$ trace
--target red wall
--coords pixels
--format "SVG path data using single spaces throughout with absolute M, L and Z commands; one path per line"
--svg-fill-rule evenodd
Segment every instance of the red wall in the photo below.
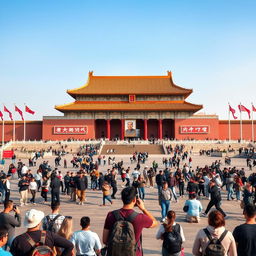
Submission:
M 42 121 L 26 121 L 26 140 L 41 140 L 42 138 Z M 5 121 L 4 125 L 4 129 L 5 133 L 4 138 L 5 142 L 7 142 L 13 139 L 13 122 L 11 121 Z M 18 140 L 23 140 L 24 138 L 24 122 L 22 121 L 16 121 L 15 124 L 15 139 Z M 0 122 L 0 141 L 2 141 L 2 122 Z
M 79 139 L 95 139 L 95 129 L 96 129 L 94 120 L 78 119 L 45 119 L 42 121 L 26 121 L 26 140 L 66 140 L 70 138 Z M 222 120 L 206 118 L 204 119 L 199 118 L 195 119 L 177 119 L 174 121 L 175 139 L 194 139 L 198 140 L 211 139 L 217 139 L 224 140 L 228 139 L 228 120 Z M 53 126 L 77 126 L 87 125 L 88 129 L 88 135 L 57 135 L 53 134 Z M 209 134 L 180 134 L 180 126 L 186 125 L 210 125 L 210 130 Z M 231 140 L 240 140 L 240 121 L 231 121 Z M 248 140 L 252 140 L 252 130 L 251 121 L 243 121 L 243 139 Z M 5 142 L 12 140 L 13 136 L 13 121 L 5 121 Z M 150 120 L 148 123 L 148 136 L 153 133 L 157 138 L 158 134 L 158 124 L 157 120 Z M 23 140 L 24 125 L 22 121 L 16 121 L 16 140 Z M 111 134 L 113 136 L 120 133 L 119 123 L 121 127 L 121 122 L 118 120 L 112 120 L 115 121 L 111 126 Z M 2 140 L 2 122 L 0 122 L 0 143 Z M 143 138 L 143 123 L 140 119 L 141 130 L 141 135 Z M 256 122 L 254 125 L 254 133 L 256 139 Z M 163 133 L 166 128 L 164 124 Z M 105 126 L 101 128 L 105 131 Z
M 226 120 L 221 120 L 223 121 L 219 121 L 219 139 L 222 140 L 227 140 L 229 136 L 229 132 L 228 121 Z M 252 125 L 251 121 L 246 121 L 243 121 L 242 126 L 243 135 L 242 135 L 244 140 L 252 140 Z M 231 121 L 231 140 L 239 140 L 240 138 L 240 121 Z M 256 124 L 254 124 L 254 135 L 256 139 Z
M 213 140 L 215 139 L 219 139 L 219 120 L 216 118 L 207 118 L 203 119 L 201 118 L 193 119 L 195 118 L 191 119 L 177 119 L 174 121 L 175 125 L 175 138 L 179 140 L 184 139 L 189 139 L 202 140 L 209 139 Z M 189 126 L 191 125 L 195 125 L 193 126 L 202 125 L 208 125 L 210 130 L 208 134 L 181 134 L 180 131 L 180 126 Z
M 43 140 L 66 140 L 71 138 L 80 140 L 93 139 L 95 138 L 95 122 L 94 120 L 78 119 L 44 119 L 43 122 L 43 130 L 42 134 Z M 88 133 L 79 135 L 77 134 L 53 134 L 54 126 L 87 126 L 88 128 Z

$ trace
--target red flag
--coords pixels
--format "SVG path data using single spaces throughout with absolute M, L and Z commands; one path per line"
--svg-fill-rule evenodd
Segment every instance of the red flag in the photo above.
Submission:
M 235 109 L 233 109 L 229 104 L 229 110 L 232 114 L 234 119 L 238 119 L 237 118 L 235 115 L 235 111 L 236 113 Z
M 30 107 L 25 106 L 25 110 L 26 112 L 31 114 L 34 115 L 36 113 L 34 111 L 29 108 Z
M 247 112 L 250 120 L 251 116 L 250 118 L 250 110 L 244 106 L 240 104 L 239 106 L 238 104 L 238 107 L 241 113 L 242 112 Z
M 11 120 L 13 121 L 12 113 L 5 107 L 7 106 L 4 106 L 4 111 L 8 113 Z
M 0 110 L 0 117 L 2 120 L 3 122 L 3 114 Z
M 256 112 L 256 109 L 252 103 L 252 111 Z
M 23 113 L 15 104 L 15 111 L 19 113 L 21 117 L 22 121 L 23 120 L 24 122 Z

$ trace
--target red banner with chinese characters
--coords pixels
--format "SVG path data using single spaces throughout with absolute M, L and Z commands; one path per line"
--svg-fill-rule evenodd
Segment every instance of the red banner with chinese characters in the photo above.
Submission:
M 210 129 L 208 125 L 188 125 L 186 126 L 180 126 L 180 133 L 183 134 L 208 134 Z
M 62 134 L 79 135 L 83 135 L 88 133 L 88 127 L 86 126 L 54 126 L 54 130 L 53 133 L 56 134 Z
M 14 151 L 10 150 L 4 150 L 3 153 L 3 158 L 12 158 L 13 154 L 14 156 Z

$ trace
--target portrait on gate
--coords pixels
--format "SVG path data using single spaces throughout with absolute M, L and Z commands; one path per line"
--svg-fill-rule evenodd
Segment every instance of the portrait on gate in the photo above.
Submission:
M 125 137 L 136 137 L 136 120 L 125 120 Z

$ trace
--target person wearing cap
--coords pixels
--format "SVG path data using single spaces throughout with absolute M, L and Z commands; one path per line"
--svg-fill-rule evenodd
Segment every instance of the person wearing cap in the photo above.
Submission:
M 5 201 L 4 208 L 3 212 L 0 213 L 0 229 L 6 229 L 8 232 L 8 241 L 6 247 L 11 245 L 13 238 L 14 240 L 15 232 L 15 227 L 20 227 L 21 225 L 21 218 L 20 211 L 18 207 L 14 207 L 13 201 L 11 200 Z M 10 214 L 13 210 L 15 212 L 15 216 L 14 216 Z
M 44 217 L 44 213 L 41 211 L 32 209 L 26 212 L 24 221 L 24 225 L 27 229 L 26 232 L 16 237 L 13 242 L 11 246 L 10 252 L 15 256 L 28 256 L 32 254 L 33 248 L 29 242 L 27 237 L 31 237 L 35 243 L 39 243 L 41 239 L 42 232 L 40 229 L 42 220 Z M 46 236 L 45 245 L 51 248 L 54 248 L 54 246 L 62 248 L 63 250 L 61 256 L 72 256 L 73 245 L 70 241 L 50 231 L 46 231 Z
M 2 229 L 1 227 L 0 232 L 0 255 L 3 256 L 12 256 L 12 254 L 11 253 L 4 250 L 3 248 L 6 244 L 8 240 L 8 230 L 6 229 Z

